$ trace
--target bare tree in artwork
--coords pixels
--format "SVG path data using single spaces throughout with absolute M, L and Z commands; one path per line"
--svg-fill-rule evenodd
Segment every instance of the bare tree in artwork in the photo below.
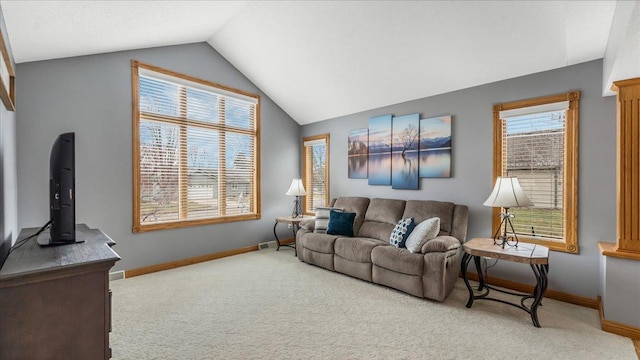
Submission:
M 402 152 L 403 159 L 406 155 L 406 151 L 412 148 L 417 142 L 419 138 L 419 132 L 417 127 L 413 124 L 409 124 L 400 135 L 400 139 L 403 147 Z

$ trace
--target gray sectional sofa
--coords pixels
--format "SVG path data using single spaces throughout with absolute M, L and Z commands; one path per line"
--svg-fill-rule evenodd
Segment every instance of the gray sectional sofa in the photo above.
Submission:
M 468 207 L 454 203 L 424 200 L 373 199 L 361 197 L 341 197 L 333 200 L 329 206 L 356 213 L 353 228 L 354 237 L 350 237 L 314 232 L 314 220 L 306 220 L 302 222 L 296 236 L 297 257 L 302 261 L 364 280 L 394 288 L 418 297 L 424 297 L 442 302 L 451 292 L 458 277 L 461 254 L 461 243 L 465 241 L 468 221 Z M 405 248 L 397 248 L 389 243 L 390 234 L 398 221 L 410 217 L 414 218 L 416 223 L 435 217 L 440 217 L 440 232 L 437 237 L 424 243 L 420 252 L 411 253 Z

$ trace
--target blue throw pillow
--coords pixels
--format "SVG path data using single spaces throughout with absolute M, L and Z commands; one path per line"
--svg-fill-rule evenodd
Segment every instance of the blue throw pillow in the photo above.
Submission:
M 407 219 L 402 219 L 397 223 L 392 232 L 390 237 L 389 242 L 396 247 L 401 248 L 405 248 L 405 243 L 410 234 L 415 227 L 415 223 L 414 218 L 405 218 Z
M 355 218 L 356 214 L 351 212 L 344 212 L 333 210 L 330 211 L 329 221 L 326 233 L 333 235 L 341 235 L 346 236 L 353 237 L 353 225 Z

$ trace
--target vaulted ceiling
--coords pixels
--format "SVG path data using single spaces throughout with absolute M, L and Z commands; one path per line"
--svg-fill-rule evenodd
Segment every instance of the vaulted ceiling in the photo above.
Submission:
M 617 76 L 640 76 L 640 6 L 637 1 L 284 1 L 20 1 L 0 0 L 15 61 L 19 63 L 142 48 L 206 41 L 254 83 L 301 125 L 357 112 L 601 58 L 605 58 L 603 94 Z

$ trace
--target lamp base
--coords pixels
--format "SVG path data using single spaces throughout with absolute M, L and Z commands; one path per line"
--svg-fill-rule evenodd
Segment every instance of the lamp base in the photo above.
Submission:
M 505 238 L 504 236 L 500 235 L 501 236 L 496 236 L 492 239 L 494 240 L 493 244 L 499 246 L 500 246 L 504 249 L 506 245 L 517 248 L 519 243 L 517 237 L 507 237 Z
M 302 218 L 304 215 L 302 209 L 302 205 L 299 199 L 299 195 L 298 197 L 297 195 L 294 201 L 294 207 L 292 213 L 292 218 Z
M 512 214 L 508 213 L 508 208 L 505 208 L 505 212 L 499 214 L 502 219 L 500 224 L 493 236 L 494 244 L 500 246 L 504 249 L 506 244 L 512 247 L 517 247 L 519 242 L 514 228 L 510 219 L 515 216 Z M 514 236 L 507 236 L 507 226 L 509 226 Z M 503 233 L 499 235 L 500 229 L 504 229 Z

